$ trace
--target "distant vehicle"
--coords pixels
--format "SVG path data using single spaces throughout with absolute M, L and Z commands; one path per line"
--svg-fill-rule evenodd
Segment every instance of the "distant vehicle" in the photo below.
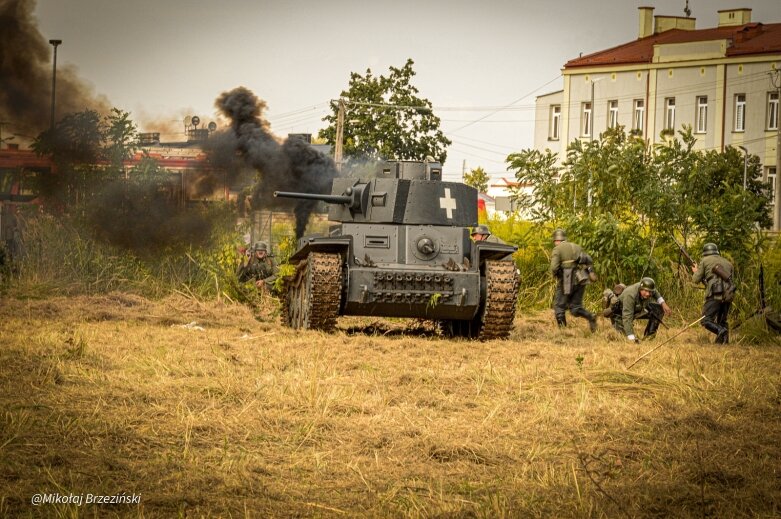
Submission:
M 292 328 L 332 331 L 339 315 L 427 318 L 438 321 L 445 335 L 484 340 L 508 337 L 513 325 L 519 284 L 518 272 L 511 258 L 518 247 L 485 241 L 471 242 L 469 227 L 477 226 L 477 190 L 462 183 L 442 181 L 442 164 L 426 161 L 395 161 L 384 163 L 374 179 L 335 178 L 330 195 L 306 193 L 276 192 L 274 196 L 325 201 L 330 204 L 329 219 L 340 224 L 332 227 L 329 236 L 304 236 L 290 260 L 296 267 L 295 273 L 285 279 L 283 297 L 283 322 Z

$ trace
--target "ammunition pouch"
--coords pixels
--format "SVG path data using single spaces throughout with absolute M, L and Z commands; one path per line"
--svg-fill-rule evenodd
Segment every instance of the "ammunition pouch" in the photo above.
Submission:
M 732 302 L 734 299 L 736 287 L 730 278 L 726 280 L 719 278 L 715 278 L 709 285 L 709 292 L 705 295 L 708 297 L 720 298 L 724 302 Z
M 721 296 L 724 291 L 723 281 L 720 279 L 714 279 L 710 285 L 710 296 Z
M 589 272 L 584 268 L 578 268 L 574 270 L 574 275 L 575 281 L 578 285 L 582 285 L 587 284 L 590 280 Z
M 715 281 L 712 286 L 711 292 L 713 296 L 720 296 L 723 302 L 732 302 L 734 299 L 736 287 L 732 280 L 732 275 L 725 272 L 721 265 L 715 265 L 711 271 L 718 277 L 713 281 Z

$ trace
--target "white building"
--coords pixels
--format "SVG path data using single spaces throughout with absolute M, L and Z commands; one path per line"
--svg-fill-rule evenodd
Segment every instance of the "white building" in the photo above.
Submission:
M 549 149 L 558 154 L 560 163 L 566 158 L 567 144 L 576 139 L 587 140 L 598 137 L 606 128 L 620 125 L 654 143 L 687 125 L 691 126 L 698 140 L 695 148 L 723 150 L 726 146 L 745 147 L 750 154 L 758 155 L 763 164 L 763 179 L 773 183 L 777 208 L 781 209 L 780 192 L 775 183 L 779 149 L 779 95 L 781 84 L 781 23 L 751 23 L 751 9 L 744 8 L 719 11 L 719 26 L 714 28 L 695 29 L 695 18 L 653 15 L 654 7 L 639 7 L 639 39 L 615 47 L 571 60 L 563 68 L 563 89 L 537 97 L 536 103 L 535 149 Z M 778 211 L 774 211 L 774 228 L 779 229 Z

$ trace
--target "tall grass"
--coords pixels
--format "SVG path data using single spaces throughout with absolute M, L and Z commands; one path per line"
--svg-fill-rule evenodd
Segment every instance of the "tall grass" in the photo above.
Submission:
M 94 238 L 90 230 L 74 217 L 57 217 L 47 214 L 39 214 L 24 219 L 22 255 L 16 262 L 10 281 L 17 294 L 29 296 L 59 294 L 96 294 L 114 291 L 126 291 L 157 299 L 177 290 L 194 297 L 209 298 L 224 296 L 241 297 L 235 276 L 235 269 L 239 259 L 237 247 L 239 233 L 223 224 L 216 225 L 207 245 L 203 247 L 180 245 L 155 254 L 137 253 L 106 244 Z

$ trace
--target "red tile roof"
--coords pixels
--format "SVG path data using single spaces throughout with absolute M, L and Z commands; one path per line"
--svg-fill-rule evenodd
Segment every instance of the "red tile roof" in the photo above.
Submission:
M 565 64 L 565 68 L 570 68 L 652 62 L 654 52 L 653 47 L 658 44 L 673 44 L 726 39 L 731 41 L 726 54 L 730 56 L 752 55 L 774 53 L 781 53 L 781 23 L 764 24 L 760 23 L 750 23 L 744 25 L 695 30 L 673 29 L 588 55 L 571 60 Z

